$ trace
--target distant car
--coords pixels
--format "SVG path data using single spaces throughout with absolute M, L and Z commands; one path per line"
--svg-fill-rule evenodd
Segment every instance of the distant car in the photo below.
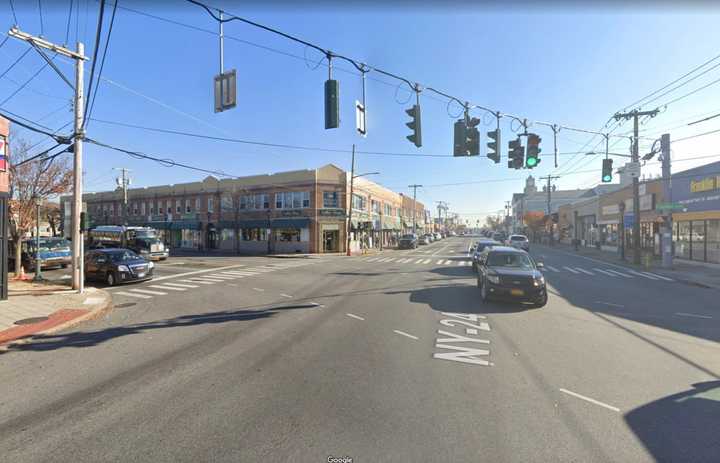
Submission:
M 478 256 L 477 267 L 478 271 L 477 284 L 480 289 L 480 295 L 483 302 L 495 298 L 533 303 L 537 307 L 542 307 L 546 305 L 548 298 L 545 280 L 540 270 L 544 266 L 540 263 L 536 263 L 528 253 L 509 246 L 499 246 L 495 247 L 488 247 Z
M 494 232 L 492 235 L 492 239 L 499 242 L 504 243 L 505 243 L 506 239 L 506 237 L 505 233 L 501 232 Z
M 418 239 L 417 235 L 411 234 L 406 234 L 401 237 L 398 241 L 398 245 L 399 249 L 413 249 L 417 248 L 418 244 Z
M 477 261 L 478 257 L 487 247 L 494 246 L 502 246 L 502 243 L 495 241 L 491 239 L 483 238 L 476 243 L 471 247 L 472 257 L 472 268 L 473 272 L 477 272 Z
M 418 244 L 421 245 L 426 245 L 431 243 L 430 239 L 428 235 L 422 235 L 418 240 Z
M 70 246 L 70 242 L 64 238 L 60 237 L 40 237 L 39 242 L 39 252 L 36 252 L 37 240 L 34 238 L 23 239 L 21 245 L 21 261 L 23 268 L 27 271 L 35 270 L 36 259 L 39 259 L 41 268 L 61 267 L 66 268 L 72 261 Z M 10 242 L 8 246 L 8 257 L 10 270 L 14 268 L 15 252 L 15 246 L 14 242 Z
M 508 244 L 512 247 L 525 250 L 525 251 L 529 252 L 529 242 L 528 238 L 524 235 L 512 235 L 509 237 Z
M 441 234 L 441 233 L 436 232 L 435 234 L 434 232 L 434 238 L 437 240 L 439 240 L 443 238 Z
M 131 250 L 122 248 L 109 248 L 107 249 L 99 249 L 88 252 L 85 257 L 85 278 L 89 280 L 104 281 L 109 287 L 120 283 L 137 282 L 152 279 L 153 275 L 154 263 L 140 256 Z
M 427 239 L 429 244 L 435 241 L 433 234 L 429 233 L 427 233 L 422 236 L 425 236 Z

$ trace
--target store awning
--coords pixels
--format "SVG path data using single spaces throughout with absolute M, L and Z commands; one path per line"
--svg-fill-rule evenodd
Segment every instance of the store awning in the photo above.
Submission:
M 309 227 L 310 222 L 310 218 L 281 218 L 272 220 L 272 228 L 294 228 L 298 229 L 305 228 Z
M 170 222 L 170 229 L 175 230 L 200 230 L 201 226 L 200 222 L 196 221 L 179 221 L 175 222 Z
M 251 219 L 249 220 L 242 220 L 238 221 L 238 228 L 268 228 L 269 223 L 268 219 Z M 233 224 L 234 229 L 234 221 Z

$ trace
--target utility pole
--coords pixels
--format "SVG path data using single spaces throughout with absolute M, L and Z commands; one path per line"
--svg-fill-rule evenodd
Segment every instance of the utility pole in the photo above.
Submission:
M 670 134 L 663 134 L 660 139 L 661 143 L 661 152 L 663 188 L 663 195 L 665 202 L 672 203 L 671 161 L 670 156 Z M 663 268 L 671 268 L 673 263 L 672 238 L 673 223 L 672 218 L 671 209 L 665 209 L 663 216 L 663 230 L 661 231 L 662 261 Z
M 117 178 L 117 183 L 119 187 L 123 189 L 123 211 L 122 215 L 123 219 L 123 225 L 127 226 L 128 222 L 127 216 L 128 202 L 128 186 L 132 183 L 129 174 L 130 170 L 125 168 L 115 168 L 113 169 L 121 171 L 121 177 Z
M 347 242 L 346 255 L 351 257 L 351 236 L 353 201 L 353 192 L 355 173 L 355 144 L 353 144 L 352 147 L 351 173 L 350 182 L 350 198 L 348 202 L 348 221 L 346 231 L 347 238 Z
M 550 228 L 549 241 L 549 245 L 552 246 L 554 238 L 553 235 L 553 227 L 551 215 L 551 201 L 552 181 L 561 178 L 558 176 L 553 176 L 549 175 L 545 177 L 540 177 L 540 180 L 547 180 L 546 193 L 547 191 L 547 215 L 551 223 Z
M 635 110 L 625 113 L 616 113 L 614 116 L 615 120 L 625 119 L 626 120 L 633 119 L 633 138 L 631 162 L 635 164 L 639 164 L 639 126 L 639 117 L 644 116 L 654 117 L 660 112 L 657 108 L 651 111 L 643 111 Z M 639 194 L 639 175 L 633 178 L 633 213 L 634 217 L 633 228 L 633 263 L 639 265 L 641 260 L 640 251 L 640 227 Z
M 84 46 L 83 42 L 77 42 L 77 50 L 73 51 L 69 49 L 50 42 L 43 38 L 20 31 L 17 27 L 13 26 L 7 35 L 27 42 L 47 59 L 46 55 L 39 48 L 43 48 L 75 60 L 76 67 L 75 71 L 74 128 L 73 144 L 74 158 L 73 169 L 74 183 L 71 231 L 72 245 L 72 287 L 83 293 L 83 262 L 82 255 L 83 247 L 82 236 L 80 232 L 80 216 L 82 209 L 82 153 L 84 134 L 84 109 L 85 105 L 84 86 L 84 61 L 88 59 L 84 54 Z M 55 69 L 65 82 L 72 87 L 69 81 L 59 70 Z
M 422 187 L 422 185 L 417 184 L 413 184 L 408 186 L 409 188 L 413 188 L 413 234 L 417 233 L 416 232 L 416 192 L 418 187 Z

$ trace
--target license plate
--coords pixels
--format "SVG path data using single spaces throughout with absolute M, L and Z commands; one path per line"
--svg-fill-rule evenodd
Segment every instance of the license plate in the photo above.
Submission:
M 143 278 L 145 275 L 145 273 L 139 273 L 138 276 L 138 278 Z
M 511 293 L 512 296 L 522 296 L 524 295 L 524 291 L 520 289 L 511 289 L 510 293 Z

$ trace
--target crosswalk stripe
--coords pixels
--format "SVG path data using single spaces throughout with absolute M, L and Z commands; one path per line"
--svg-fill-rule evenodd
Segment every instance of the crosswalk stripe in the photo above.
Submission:
M 236 278 L 227 275 L 215 274 L 210 274 L 209 277 L 218 279 L 223 280 L 230 280 Z
M 388 258 L 383 261 L 385 262 L 391 262 L 395 261 L 395 258 Z
M 601 269 L 595 268 L 593 268 L 593 270 L 611 277 L 617 277 L 617 275 L 615 275 L 607 271 Z
M 188 284 L 172 283 L 166 282 L 162 285 L 177 287 L 186 288 L 197 288 L 200 286 Z
M 569 267 L 565 266 L 563 268 L 569 271 L 574 274 L 579 274 L 579 272 Z
M 157 295 L 161 296 L 163 295 L 167 295 L 167 293 L 158 291 L 147 290 L 141 289 L 131 289 L 130 291 L 134 293 L 148 294 L 153 295 Z
M 148 295 L 136 294 L 128 292 L 116 292 L 113 294 L 118 295 L 119 295 L 138 298 L 145 299 L 150 299 L 153 297 Z
M 659 279 L 652 276 L 644 274 L 633 270 L 628 270 L 628 273 L 632 273 L 634 275 L 641 276 L 648 279 L 656 281 Z
M 424 259 L 419 259 L 415 262 L 417 264 L 421 264 L 423 260 Z
M 431 259 L 426 259 L 421 263 L 425 264 L 429 264 L 431 261 Z
M 373 258 L 368 261 L 373 262 L 380 260 L 380 258 Z
M 674 281 L 673 279 L 657 274 L 656 274 L 649 272 L 642 272 L 644 273 L 661 279 L 667 281 Z
M 450 260 L 445 260 L 444 265 L 451 265 L 452 263 L 452 261 Z
M 633 278 L 633 276 L 613 270 L 609 269 L 608 269 L 605 271 L 627 278 Z
M 590 275 L 595 275 L 592 272 L 585 270 L 581 268 L 576 267 L 575 270 L 576 270 L 583 273 Z
M 215 283 L 225 281 L 225 279 L 216 278 L 207 276 L 203 276 L 205 277 L 197 277 L 192 280 L 209 281 Z
M 547 265 L 544 267 L 554 272 L 559 272 L 561 271 L 556 268 L 552 266 L 548 265 Z
M 187 291 L 187 289 L 174 287 L 161 285 L 148 285 L 148 287 L 165 290 L 180 291 Z
M 438 260 L 436 264 L 438 265 L 442 265 L 443 261 L 441 258 L 440 260 Z
M 243 272 L 221 272 L 222 275 L 226 275 L 236 277 L 242 277 L 247 276 L 250 274 Z
M 216 282 L 201 280 L 186 279 L 188 280 L 179 280 L 182 282 L 192 283 L 208 285 L 214 284 Z

